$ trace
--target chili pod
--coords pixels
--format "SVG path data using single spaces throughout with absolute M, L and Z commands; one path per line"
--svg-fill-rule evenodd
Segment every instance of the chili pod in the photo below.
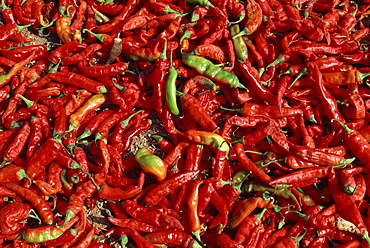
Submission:
M 140 166 L 143 171 L 151 174 L 154 175 L 157 180 L 160 181 L 164 180 L 166 177 L 167 172 L 167 168 L 163 160 L 159 157 L 153 154 L 149 149 L 145 148 L 140 148 L 137 152 L 135 156 L 136 161 L 140 164 Z
M 194 55 L 183 55 L 182 58 L 183 63 L 192 68 L 193 68 L 199 73 L 215 81 L 216 82 L 227 85 L 231 87 L 235 87 L 240 88 L 247 89 L 239 80 L 237 76 L 231 72 L 228 71 L 218 66 L 217 66 L 210 61 L 204 58 Z

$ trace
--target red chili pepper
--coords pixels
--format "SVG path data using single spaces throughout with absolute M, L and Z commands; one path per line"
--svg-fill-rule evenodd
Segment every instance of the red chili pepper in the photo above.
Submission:
M 26 221 L 28 217 L 29 211 L 31 210 L 31 206 L 28 204 L 26 204 L 18 202 L 13 202 L 8 204 L 0 210 L 0 229 L 2 234 L 12 234 L 17 233 L 20 229 L 24 227 L 25 225 L 24 221 Z
M 125 227 L 121 229 L 121 235 L 124 235 L 129 237 L 134 240 L 134 241 L 138 247 L 156 248 L 156 245 L 151 244 L 151 243 L 142 237 L 139 232 L 134 229 L 133 229 L 129 227 Z
M 42 243 L 42 245 L 47 246 L 54 246 L 71 245 L 75 244 L 80 237 L 84 234 L 87 225 L 86 212 L 87 211 L 80 211 L 79 215 L 77 216 L 79 217 L 78 222 L 73 225 L 77 228 L 74 229 L 74 231 L 65 232 L 59 237 L 55 239 L 48 241 Z
M 181 104 L 184 109 L 189 113 L 196 122 L 204 128 L 209 131 L 214 131 L 217 127 L 217 125 L 206 112 L 205 110 L 198 100 L 194 97 L 189 94 L 183 94 L 179 92 L 178 93 L 180 96 Z
M 115 127 L 113 132 L 109 140 L 110 143 L 118 144 L 123 142 L 123 138 L 124 134 L 128 129 L 134 125 L 136 126 L 136 127 L 141 125 L 141 120 L 145 118 L 148 114 L 144 112 L 140 111 L 139 111 L 132 114 L 125 119 L 119 122 L 119 124 Z
M 109 131 L 112 127 L 116 125 L 121 121 L 122 121 L 126 119 L 130 116 L 131 112 L 127 111 L 121 111 L 116 113 L 115 113 L 106 118 L 97 129 L 96 132 L 95 136 L 95 140 L 101 139 L 105 139 L 108 137 Z
M 95 77 L 108 76 L 110 77 L 115 76 L 122 73 L 128 69 L 126 68 L 128 68 L 126 63 L 118 63 L 104 66 L 84 67 L 79 62 L 78 66 L 79 70 L 85 75 L 89 76 L 90 77 Z
M 71 72 L 58 72 L 54 73 L 50 73 L 42 79 L 38 81 L 37 81 L 32 85 L 29 86 L 32 87 L 38 87 L 43 85 L 47 83 L 52 80 L 59 81 L 57 82 L 63 83 L 70 84 L 77 87 L 80 87 L 89 91 L 93 93 L 105 93 L 108 91 L 107 90 L 103 84 L 97 81 L 91 79 L 82 75 Z
M 270 183 L 271 179 L 263 170 L 258 168 L 255 163 L 252 162 L 247 156 L 244 151 L 244 147 L 243 144 L 239 143 L 233 146 L 235 152 L 236 152 L 238 160 L 241 163 L 242 167 L 248 171 L 249 171 L 256 177 L 260 179 L 264 182 L 266 183 Z
M 55 218 L 54 214 L 50 208 L 49 204 L 45 201 L 43 197 L 39 196 L 38 194 L 31 190 L 18 185 L 14 183 L 8 182 L 9 183 L 4 183 L 4 187 L 5 186 L 16 193 L 18 195 L 29 201 L 32 206 L 36 209 L 42 220 L 44 224 L 50 225 L 54 223 L 55 219 Z
M 287 247 L 294 247 L 298 248 L 299 247 L 299 243 L 303 238 L 306 233 L 305 231 L 301 236 L 297 237 L 286 237 L 280 240 L 275 246 L 280 248 Z
M 245 103 L 241 109 L 234 110 L 240 112 L 242 116 L 259 116 L 276 119 L 277 118 L 292 117 L 298 115 L 302 115 L 303 113 L 304 112 L 300 109 L 291 107 L 283 107 L 280 113 L 278 106 L 266 105 L 259 104 L 255 103 Z M 227 109 L 225 110 L 229 110 L 231 109 Z
M 135 219 L 119 219 L 111 217 L 108 217 L 108 220 L 113 224 L 120 227 L 131 228 L 138 231 L 143 232 L 151 233 L 157 231 L 165 229 L 162 227 L 157 227 L 153 225 L 145 223 L 146 222 L 139 221 Z
M 1 169 L 0 170 L 0 182 L 4 183 L 11 182 L 16 182 L 21 180 L 24 178 L 25 178 L 29 179 L 23 168 L 14 164 L 10 164 Z
M 333 154 L 314 148 L 315 149 L 296 145 L 286 140 L 286 136 L 279 132 L 275 132 L 271 134 L 271 136 L 281 149 L 285 150 L 285 152 L 290 152 L 301 157 L 302 160 L 309 162 L 316 163 L 320 165 L 326 166 L 345 165 L 352 162 L 355 158 L 349 159 L 345 159 L 344 157 Z
M 149 129 L 151 125 L 151 121 L 149 120 L 143 120 L 140 126 L 136 127 L 134 126 L 127 130 L 127 132 L 125 132 L 122 138 L 122 146 L 120 151 L 123 153 L 124 152 L 128 150 L 130 146 L 134 137 L 140 134 L 143 130 L 147 130 Z
M 28 142 L 27 149 L 27 159 L 30 159 L 35 152 L 37 147 L 38 148 L 41 145 L 43 136 L 41 128 L 41 121 L 39 118 L 35 117 L 31 118 L 31 126 L 32 130 L 31 135 Z
M 180 231 L 184 231 L 184 228 L 180 222 L 180 221 L 175 218 L 175 217 L 168 215 L 164 213 L 152 212 L 146 208 L 145 208 L 130 200 L 126 200 L 123 206 L 126 212 L 136 220 L 145 222 L 146 223 L 161 227 L 166 227 L 175 228 Z
M 96 9 L 105 14 L 115 16 L 119 15 L 121 11 L 124 6 L 119 4 L 102 4 L 104 5 L 100 5 L 94 6 Z M 97 3 L 95 1 L 91 1 L 95 4 Z
M 218 211 L 218 215 L 210 222 L 210 228 L 216 227 L 217 226 L 221 224 L 224 228 L 227 224 L 228 220 L 228 212 L 225 200 L 223 199 L 217 191 L 214 191 L 211 196 L 211 202 Z
M 75 33 L 78 29 L 78 31 L 82 28 L 85 17 L 85 15 L 87 8 L 87 4 L 85 1 L 81 1 L 79 7 L 78 6 L 78 11 L 76 15 L 76 19 L 74 20 L 72 25 L 70 27 L 72 33 Z
M 351 222 L 358 228 L 361 235 L 364 240 L 370 245 L 370 240 L 368 234 L 368 232 L 360 212 L 354 203 L 351 197 L 343 192 L 338 188 L 338 185 L 333 166 L 329 171 L 329 176 L 328 180 L 330 192 L 336 204 L 341 215 L 347 220 Z M 348 211 L 350 211 L 350 215 Z
M 163 88 L 165 84 L 165 76 L 169 68 L 169 62 L 166 55 L 167 44 L 167 40 L 165 40 L 163 51 L 161 55 L 155 62 L 155 68 L 149 76 L 147 80 L 148 80 L 148 84 L 152 85 L 154 87 L 153 92 L 154 102 L 153 100 L 154 105 L 154 109 L 160 114 L 163 110 L 163 105 L 164 97 L 162 93 L 163 93 Z
M 233 212 L 231 220 L 229 221 L 229 225 L 231 229 L 234 229 L 241 224 L 244 219 L 258 207 L 266 207 L 269 205 L 269 201 L 264 200 L 260 197 L 252 197 L 245 199 Z
M 98 27 L 96 31 L 99 33 L 110 33 L 113 31 L 123 23 L 133 12 L 137 6 L 138 5 L 138 1 L 134 0 L 136 1 L 132 1 L 128 4 L 123 7 L 118 15 L 113 18 L 112 22 L 104 24 Z
M 356 24 L 356 17 L 355 17 L 357 10 L 357 5 L 356 8 L 354 12 L 352 13 L 347 13 L 341 17 L 340 18 L 338 21 L 338 27 L 342 28 L 346 30 L 351 31 L 354 27 Z
M 60 46 L 59 46 L 50 54 L 49 59 L 50 61 L 54 63 L 58 63 L 63 57 L 69 56 L 70 53 L 76 52 L 86 48 L 86 45 L 84 44 L 80 44 L 76 41 L 69 41 Z
M 37 180 L 34 182 L 40 189 L 44 194 L 45 195 L 49 195 L 58 193 L 62 188 L 62 183 L 60 177 L 62 171 L 62 167 L 57 163 L 52 163 L 48 168 L 48 180 L 47 182 L 39 180 Z
M 16 24 L 15 16 L 13 10 L 6 5 L 4 1 L 2 1 L 2 12 L 1 14 L 6 24 Z
M 97 130 L 103 121 L 115 112 L 115 109 L 107 109 L 102 111 L 98 114 L 91 120 L 89 122 L 86 126 L 84 131 L 83 132 L 77 139 L 77 140 L 81 140 L 87 138 Z
M 79 248 L 83 248 L 87 247 L 92 243 L 93 239 L 94 236 L 97 231 L 95 227 L 92 227 L 90 231 L 86 234 L 86 236 L 75 245 L 74 246 L 74 247 Z
M 172 143 L 161 136 L 157 135 L 156 135 L 151 136 L 155 139 L 161 149 L 168 154 L 174 149 L 174 145 Z
M 83 50 L 82 51 L 71 56 L 63 57 L 62 60 L 62 64 L 64 65 L 68 65 L 77 64 L 77 63 L 85 60 L 91 56 L 94 56 L 94 53 L 97 51 L 102 49 L 102 45 L 98 43 L 95 43 L 88 46 Z
M 67 119 L 64 107 L 61 102 L 57 101 L 53 99 L 44 97 L 40 101 L 51 109 L 54 115 L 55 119 L 54 128 L 54 132 L 53 137 L 57 138 L 57 139 L 61 137 L 66 131 L 66 125 Z
M 97 189 L 96 187 L 102 185 L 102 179 L 105 177 L 101 174 L 95 174 L 93 181 L 91 180 L 85 182 L 78 186 L 76 190 L 70 197 L 68 203 L 69 204 L 66 211 L 65 222 L 63 223 L 67 223 L 71 220 L 70 219 L 77 215 L 82 209 L 84 205 L 84 200 L 92 195 Z
M 134 185 L 126 187 L 124 190 L 117 188 L 110 187 L 107 185 L 103 185 L 99 193 L 99 197 L 103 199 L 110 200 L 116 200 L 132 198 L 141 192 L 144 182 L 144 175 L 146 175 L 142 172 L 138 181 L 138 185 Z
M 150 205 L 156 205 L 161 199 L 161 198 L 165 196 L 183 184 L 194 179 L 194 177 L 198 174 L 197 170 L 196 172 L 187 172 L 179 174 L 173 177 L 168 180 L 161 183 L 153 189 L 146 194 L 145 198 L 145 202 Z
M 48 139 L 41 145 L 39 149 L 37 149 L 33 155 L 29 160 L 27 163 L 26 168 L 27 176 L 28 174 L 31 180 L 31 181 L 46 168 L 46 167 L 56 156 L 58 152 L 62 149 L 62 145 L 58 142 L 53 139 Z
M 196 245 L 200 246 L 197 242 L 191 235 L 184 232 L 173 230 L 167 230 L 163 231 L 158 231 L 151 233 L 145 235 L 144 238 L 153 244 L 162 244 L 175 246 L 184 247 L 196 247 Z
M 21 71 L 22 69 L 34 59 L 35 55 L 36 52 L 34 50 L 31 54 L 23 60 L 19 62 L 12 67 L 8 73 L 0 76 L 0 87 L 2 87 L 5 85 L 9 82 L 10 82 L 11 78 Z
M 103 94 L 96 94 L 91 97 L 79 108 L 70 116 L 69 123 L 70 125 L 68 131 L 72 131 L 74 129 L 79 127 L 86 117 L 89 114 L 94 111 L 105 102 L 106 98 Z
M 32 24 L 36 22 L 36 19 L 30 18 L 23 16 L 23 11 L 21 7 L 22 1 L 20 0 L 14 0 L 12 5 L 15 17 L 18 22 L 23 25 Z
M 366 165 L 368 166 L 368 157 L 369 155 L 367 151 L 370 151 L 370 147 L 367 141 L 366 140 L 358 131 L 349 129 L 348 127 L 343 124 L 339 122 L 337 123 L 340 123 L 346 132 L 344 139 L 346 143 L 356 157 Z
M 198 190 L 199 192 L 199 187 L 203 182 L 202 180 L 198 180 L 191 183 L 190 187 L 187 202 L 188 208 L 189 230 L 193 233 L 200 231 L 200 225 L 201 225 L 198 214 L 198 201 L 199 195 Z
M 31 128 L 29 124 L 25 123 L 17 135 L 14 140 L 6 150 L 4 156 L 3 160 L 1 164 L 3 167 L 6 163 L 15 161 L 15 160 L 21 153 L 24 147 L 25 147 L 31 133 Z
M 220 233 L 222 234 L 217 235 L 216 242 L 219 247 L 224 248 L 240 248 L 245 247 L 231 239 L 229 236 L 224 233 Z

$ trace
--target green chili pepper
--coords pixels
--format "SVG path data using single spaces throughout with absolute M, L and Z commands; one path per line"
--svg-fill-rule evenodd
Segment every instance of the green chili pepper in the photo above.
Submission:
M 170 65 L 169 69 L 169 73 L 167 78 L 166 87 L 166 101 L 169 109 L 171 113 L 175 115 L 179 115 L 180 113 L 179 109 L 177 105 L 176 92 L 176 82 L 178 74 L 178 72 L 172 65 L 172 52 L 171 54 Z
M 243 192 L 249 192 L 247 193 L 254 192 L 263 191 L 267 191 L 273 194 L 283 198 L 289 202 L 293 203 L 295 206 L 299 206 L 299 203 L 295 195 L 288 190 L 287 187 L 279 187 L 281 186 L 272 187 L 266 184 L 258 182 L 249 182 L 248 184 L 244 185 L 243 186 Z
M 25 231 L 23 235 L 23 239 L 28 242 L 33 243 L 40 243 L 56 239 L 62 235 L 66 230 L 69 230 L 78 219 L 79 218 L 73 218 L 61 227 L 57 227 L 56 225 L 52 225 L 42 226 L 35 228 L 30 228 Z
M 248 171 L 242 170 L 243 171 L 239 171 L 234 174 L 232 178 L 232 182 L 239 183 L 243 181 L 251 175 L 252 174 Z
M 240 29 L 238 24 L 231 26 L 230 30 L 235 50 L 237 58 L 243 61 L 243 62 L 248 59 L 248 52 L 247 47 L 242 36 L 238 36 L 236 35 L 240 33 Z
M 207 145 L 211 145 L 213 149 L 223 151 L 227 152 L 226 153 L 227 156 L 229 154 L 230 148 L 228 144 L 223 137 L 217 134 L 211 132 L 205 131 L 199 131 L 194 129 L 190 129 L 185 132 L 185 136 L 189 139 L 198 144 Z
M 194 55 L 183 55 L 182 59 L 183 63 L 184 63 L 190 67 L 191 67 L 198 71 L 200 74 L 210 78 L 213 80 L 222 84 L 228 85 L 231 87 L 235 87 L 242 88 L 247 90 L 247 89 L 244 85 L 240 83 L 238 77 L 234 74 L 224 69 L 217 66 L 210 61 L 202 57 L 201 57 Z
M 166 178 L 167 168 L 167 167 L 164 162 L 161 158 L 153 154 L 149 149 L 145 148 L 140 148 L 136 154 L 135 157 L 136 161 L 139 163 L 142 170 L 147 173 L 154 175 L 158 181 L 161 181 Z
M 208 6 L 214 8 L 214 5 L 209 2 L 209 0 L 186 0 L 186 2 L 190 2 L 188 3 L 204 6 Z

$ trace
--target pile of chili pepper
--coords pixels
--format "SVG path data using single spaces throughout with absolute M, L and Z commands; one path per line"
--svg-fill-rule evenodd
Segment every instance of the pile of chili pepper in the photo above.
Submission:
M 187 247 L 191 248 L 210 247 L 228 248 L 235 247 L 370 247 L 370 183 L 370 91 L 369 87 L 370 61 L 368 54 L 370 1 L 290 0 L 72 0 L 2 0 L 0 34 L 0 247 Z M 35 34 L 58 42 L 50 46 L 32 43 L 34 38 L 23 36 L 21 32 L 25 28 Z M 103 212 L 109 227 L 103 230 L 90 217 L 97 207 Z

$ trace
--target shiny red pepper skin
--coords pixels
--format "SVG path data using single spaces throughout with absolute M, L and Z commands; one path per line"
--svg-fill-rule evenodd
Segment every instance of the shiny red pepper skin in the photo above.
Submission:
M 31 133 L 31 128 L 29 124 L 25 123 L 18 134 L 17 135 L 14 140 L 6 150 L 4 156 L 3 163 L 6 162 L 11 162 L 15 160 L 21 153 L 26 144 Z
M 196 98 L 189 94 L 183 94 L 180 98 L 182 107 L 183 107 L 185 111 L 187 111 L 192 118 L 200 125 L 205 129 L 209 131 L 214 131 L 217 127 L 217 125 L 212 119 L 206 112 L 206 111 L 199 101 Z
M 21 4 L 23 2 L 20 0 L 13 0 L 13 9 L 15 17 L 17 21 L 18 22 L 23 25 L 32 24 L 34 24 L 36 21 L 36 19 L 32 18 L 30 18 L 23 16 L 23 12 Z
M 65 43 L 58 47 L 50 54 L 49 59 L 50 61 L 54 63 L 58 63 L 63 57 L 69 56 L 70 53 L 79 51 L 87 47 L 86 46 L 85 44 L 80 44 L 76 41 L 72 41 Z
M 82 88 L 87 90 L 93 93 L 106 93 L 107 91 L 103 84 L 99 82 L 79 74 L 71 72 L 57 72 L 53 73 L 48 74 L 40 80 L 31 85 L 30 87 L 37 87 L 42 86 L 46 84 L 52 80 L 62 83 L 70 84 L 70 85 Z
M 149 192 L 148 193 L 145 197 L 145 202 L 150 205 L 156 205 L 161 199 L 161 198 L 165 196 L 171 192 L 175 189 L 179 187 L 183 184 L 194 179 L 198 173 L 197 171 L 195 172 L 186 172 L 175 176 L 166 181 L 162 182 L 156 187 Z
M 44 198 L 40 196 L 36 193 L 29 189 L 21 186 L 14 183 L 8 183 L 4 183 L 5 186 L 9 189 L 13 191 L 18 195 L 24 198 L 29 201 L 32 206 L 36 209 L 44 224 L 50 225 L 55 222 L 55 217 L 49 205 L 44 199 Z
M 0 53 L 1 55 L 6 57 L 7 58 L 18 62 L 27 58 L 33 51 L 35 52 L 34 57 L 33 59 L 36 60 L 40 59 L 47 53 L 47 49 L 46 46 L 42 45 L 33 45 L 29 46 L 24 46 L 9 50 L 1 50 Z
M 53 139 L 48 139 L 48 140 L 44 142 L 36 152 L 31 157 L 27 163 L 26 168 L 27 175 L 29 176 L 31 180 L 32 180 L 45 169 L 48 164 L 56 157 L 58 152 L 62 149 L 62 145 L 58 142 Z
M 100 66 L 88 67 L 80 66 L 80 62 L 78 67 L 81 72 L 82 73 L 87 76 L 92 77 L 110 76 L 109 77 L 115 76 L 122 73 L 128 69 L 128 68 L 126 63 L 118 63 L 104 66 Z
M 170 230 L 166 230 L 164 231 L 158 231 L 151 233 L 145 235 L 144 238 L 145 239 L 154 244 L 162 244 L 175 246 L 184 247 L 190 247 L 196 242 L 192 237 L 192 236 L 186 233 L 180 231 Z
M 115 16 L 112 21 L 112 22 L 104 24 L 98 27 L 96 31 L 99 33 L 104 33 L 104 34 L 113 32 L 118 27 L 119 27 L 124 20 L 132 13 L 138 4 L 138 1 L 136 0 L 132 1 L 131 1 L 120 10 L 119 15 Z
M 51 109 L 54 115 L 55 120 L 54 125 L 54 135 L 57 139 L 58 138 L 57 136 L 63 135 L 66 131 L 67 119 L 65 109 L 61 102 L 57 101 L 53 99 L 44 97 L 40 101 Z

